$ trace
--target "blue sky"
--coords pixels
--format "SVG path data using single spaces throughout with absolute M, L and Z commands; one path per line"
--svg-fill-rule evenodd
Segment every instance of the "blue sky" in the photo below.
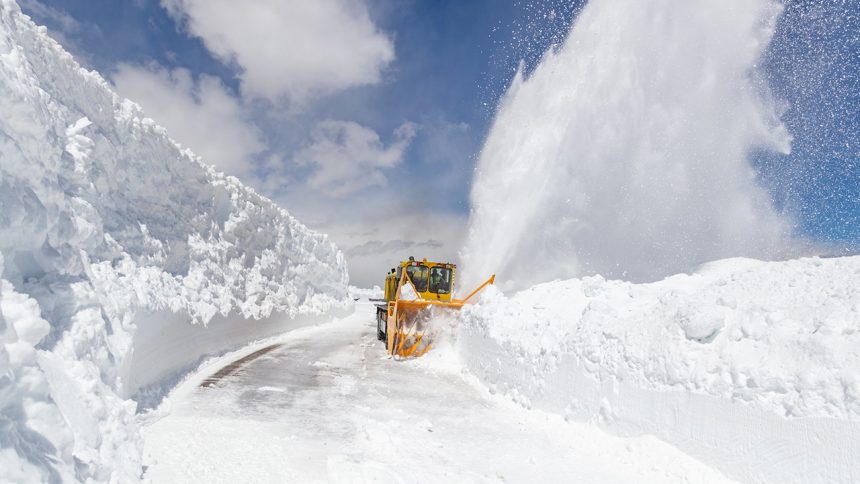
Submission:
M 347 254 L 355 283 L 372 285 L 383 267 L 407 255 L 454 259 L 466 228 L 471 173 L 497 104 L 521 61 L 533 68 L 547 48 L 562 42 L 582 2 L 473 0 L 372 0 L 337 3 L 340 9 L 288 11 L 284 18 L 308 16 L 297 25 L 255 16 L 223 0 L 21 0 L 21 7 L 87 66 L 99 71 L 167 128 L 177 140 L 281 204 L 311 227 L 330 234 Z M 765 62 L 765 74 L 776 97 L 786 106 L 783 119 L 794 139 L 791 155 L 756 153 L 754 163 L 778 205 L 795 216 L 798 233 L 857 250 L 860 228 L 860 2 L 854 0 L 788 2 Z M 308 26 L 304 38 L 285 35 Z M 260 5 L 283 5 L 297 2 L 259 1 Z M 352 48 L 360 54 L 333 55 Z M 332 2 L 297 3 L 306 6 Z
M 860 249 L 860 1 L 853 0 L 787 1 L 765 62 L 769 82 L 777 98 L 784 102 L 786 110 L 781 119 L 793 137 L 791 154 L 787 156 L 763 154 L 758 157 L 758 166 L 776 201 L 797 219 L 799 232 L 853 251 Z
M 580 3 L 559 1 L 538 2 L 377 0 L 341 3 L 361 5 L 374 27 L 364 38 L 377 34 L 390 42 L 394 57 L 378 68 L 378 80 L 348 83 L 320 94 L 270 97 L 243 88 L 243 73 L 254 59 L 224 59 L 191 24 L 207 5 L 194 11 L 194 2 L 147 0 L 120 2 L 101 0 L 24 0 L 21 7 L 88 67 L 98 70 L 116 85 L 120 93 L 140 103 L 146 112 L 168 128 L 175 139 L 278 202 L 311 227 L 330 234 L 349 256 L 353 280 L 362 285 L 372 284 L 380 268 L 410 254 L 454 260 L 466 227 L 471 172 L 498 102 L 521 60 L 533 67 L 548 47 L 563 40 Z M 315 153 L 336 160 L 336 154 L 320 153 L 347 136 L 348 131 L 357 139 L 380 138 L 346 155 L 378 157 L 383 168 L 365 167 L 377 176 L 358 188 L 341 179 L 330 180 L 342 166 L 333 161 L 329 170 L 314 162 Z M 350 26 L 321 25 L 335 33 Z M 244 160 L 219 164 L 218 156 Z M 186 17 L 169 12 L 171 5 L 186 13 Z M 312 51 L 317 47 L 311 38 L 303 48 Z M 200 118 L 208 120 L 200 130 L 193 129 Z M 270 42 L 286 40 L 274 32 Z

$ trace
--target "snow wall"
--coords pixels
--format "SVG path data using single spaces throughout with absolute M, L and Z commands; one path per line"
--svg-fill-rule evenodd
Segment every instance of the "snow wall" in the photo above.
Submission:
M 741 482 L 860 482 L 860 340 L 860 257 L 826 259 L 810 258 L 781 262 L 729 259 L 707 264 L 691 275 L 680 274 L 649 285 L 607 280 L 599 276 L 542 284 L 508 297 L 491 287 L 478 304 L 462 309 L 459 342 L 464 365 L 494 391 L 507 395 L 524 406 L 555 412 L 572 420 L 594 422 L 622 436 L 653 434 Z
M 98 74 L 86 71 L 23 14 L 12 0 L 0 0 L 0 275 L 0 481 L 24 482 L 93 481 L 131 482 L 140 478 L 142 442 L 136 412 L 157 402 L 177 379 L 205 355 L 217 353 L 351 307 L 343 256 L 325 235 L 313 233 L 283 210 L 230 177 L 222 176 L 180 147 L 133 103 L 119 98 Z

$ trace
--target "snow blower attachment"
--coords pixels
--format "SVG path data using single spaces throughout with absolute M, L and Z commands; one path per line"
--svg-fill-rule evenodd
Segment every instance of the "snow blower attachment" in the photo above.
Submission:
M 429 262 L 425 259 L 416 262 L 412 256 L 408 261 L 401 262 L 396 269 L 392 269 L 385 278 L 385 300 L 377 300 L 377 338 L 386 342 L 388 355 L 396 357 L 420 357 L 432 347 L 434 336 L 431 325 L 432 316 L 435 310 L 458 310 L 483 288 L 494 282 L 494 275 L 462 299 L 452 299 L 456 265 L 447 263 Z

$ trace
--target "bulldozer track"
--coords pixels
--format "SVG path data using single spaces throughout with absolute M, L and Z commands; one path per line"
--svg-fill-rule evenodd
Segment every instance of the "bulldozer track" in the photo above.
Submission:
M 214 387 L 225 378 L 236 373 L 249 363 L 262 356 L 282 346 L 282 344 L 273 344 L 245 356 L 225 366 L 209 377 L 202 382 L 198 387 L 205 388 Z

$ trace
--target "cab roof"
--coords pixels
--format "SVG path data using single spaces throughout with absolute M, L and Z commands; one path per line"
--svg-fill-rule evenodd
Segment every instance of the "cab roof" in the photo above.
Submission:
M 417 260 L 413 257 L 409 257 L 409 260 L 401 261 L 400 266 L 419 265 L 425 265 L 442 266 L 450 268 L 455 268 L 456 264 L 445 262 L 433 261 L 429 261 L 424 257 L 421 261 Z

